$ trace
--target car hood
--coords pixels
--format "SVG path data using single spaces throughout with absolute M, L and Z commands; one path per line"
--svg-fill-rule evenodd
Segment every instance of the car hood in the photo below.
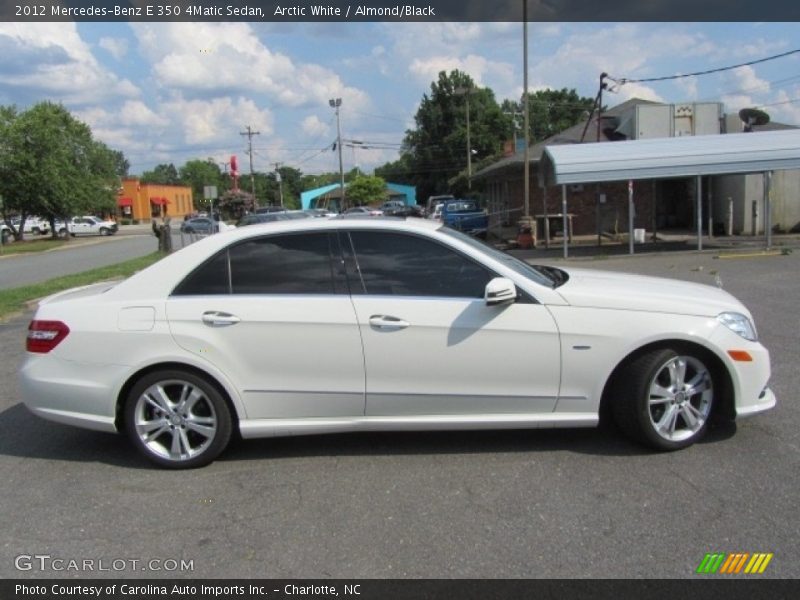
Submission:
M 672 279 L 584 269 L 564 269 L 569 276 L 568 281 L 556 290 L 572 306 L 633 310 L 703 316 L 715 316 L 722 312 L 729 311 L 738 312 L 750 317 L 749 312 L 735 297 L 721 289 L 708 285 Z

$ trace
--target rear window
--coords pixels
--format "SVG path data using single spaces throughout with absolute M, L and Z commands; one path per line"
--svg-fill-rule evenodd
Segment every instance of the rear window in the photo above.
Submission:
M 342 281 L 336 286 L 331 257 L 330 236 L 326 233 L 316 233 L 266 236 L 244 241 L 223 250 L 197 268 L 178 285 L 173 292 L 173 296 L 237 294 L 332 294 L 346 291 Z

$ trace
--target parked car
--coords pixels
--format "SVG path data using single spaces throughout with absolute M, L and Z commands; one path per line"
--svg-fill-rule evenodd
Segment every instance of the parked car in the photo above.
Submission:
M 446 200 L 455 199 L 455 196 L 448 194 L 444 194 L 440 195 L 433 195 L 428 197 L 425 208 L 426 216 L 430 217 L 433 213 L 436 206 L 440 204 L 443 204 Z
M 197 217 L 183 221 L 180 227 L 181 232 L 189 234 L 203 234 L 207 235 L 214 233 L 226 231 L 237 227 L 233 225 L 228 225 L 223 221 L 219 221 L 209 217 Z
M 384 210 L 384 216 L 405 217 L 415 217 L 419 218 L 423 216 L 424 212 L 421 207 L 414 205 L 402 205 L 402 206 Z
M 84 235 L 97 235 L 106 236 L 115 234 L 118 230 L 118 226 L 116 222 L 109 220 L 104 220 L 94 216 L 83 216 L 81 217 L 73 217 L 67 224 L 67 230 L 71 236 Z
M 711 417 L 727 419 L 752 415 L 774 407 L 777 399 L 769 387 L 769 352 L 759 343 L 751 315 L 739 301 L 719 288 L 687 282 L 573 268 L 533 267 L 457 231 L 426 220 L 360 219 L 297 219 L 244 228 L 189 245 L 120 283 L 103 283 L 62 292 L 43 300 L 28 328 L 26 357 L 19 371 L 21 396 L 28 408 L 43 418 L 102 431 L 125 432 L 135 447 L 152 462 L 168 468 L 198 467 L 220 455 L 236 429 L 244 438 L 351 431 L 592 427 L 609 412 L 628 436 L 660 451 L 684 448 L 702 438 Z M 436 368 L 415 369 L 412 377 L 397 366 L 411 362 Z
M 373 216 L 380 216 L 384 213 L 379 209 L 372 208 L 368 206 L 357 206 L 349 208 L 342 213 L 344 215 L 350 215 Z
M 310 217 L 317 218 L 327 218 L 339 216 L 337 212 L 324 208 L 315 208 L 313 209 L 306 209 L 304 212 L 308 213 Z
M 25 220 L 23 231 L 24 234 L 39 235 L 45 235 L 49 233 L 50 229 L 49 222 L 42 219 L 36 216 L 28 216 Z M 12 219 L 12 223 L 17 230 L 21 222 L 21 218 Z
M 309 218 L 313 216 L 305 211 L 298 210 L 296 211 L 289 211 L 265 213 L 253 213 L 245 215 L 237 222 L 236 226 L 239 227 L 256 224 L 286 220 Z
M 288 211 L 285 207 L 273 205 L 266 206 L 257 208 L 254 212 L 258 214 L 279 213 Z
M 489 220 L 486 211 L 480 209 L 476 201 L 472 200 L 453 199 L 444 201 L 441 206 L 440 215 L 440 219 L 445 225 L 473 236 L 485 236 L 488 230 L 488 226 Z

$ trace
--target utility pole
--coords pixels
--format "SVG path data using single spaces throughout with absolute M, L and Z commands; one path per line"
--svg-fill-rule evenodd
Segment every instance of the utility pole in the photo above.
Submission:
M 252 131 L 251 127 L 248 124 L 246 132 L 240 132 L 240 135 L 247 136 L 248 138 L 248 150 L 250 171 L 251 191 L 253 198 L 254 208 L 258 208 L 258 204 L 255 193 L 254 172 L 253 163 L 252 137 L 261 133 L 257 131 Z
M 454 92 L 457 95 L 465 95 L 466 121 L 467 168 L 468 184 L 468 189 L 471 189 L 472 166 L 471 161 L 472 153 L 470 131 L 470 110 L 469 97 L 473 90 L 472 86 L 467 87 L 460 87 L 455 89 Z
M 523 121 L 525 146 L 524 153 L 524 181 L 523 216 L 530 219 L 530 134 L 529 111 L 528 68 L 528 0 L 523 0 L 523 85 L 524 89 L 523 94 L 523 111 L 524 123 Z M 545 199 L 545 208 L 544 213 L 547 214 L 546 205 L 547 188 L 543 188 L 543 195 Z M 545 215 L 545 229 L 547 225 L 547 220 Z M 535 228 L 535 221 L 533 224 Z
M 274 162 L 275 168 L 276 180 L 279 186 L 279 192 L 280 206 L 283 207 L 284 203 L 282 189 L 282 180 L 280 172 L 279 173 L 278 168 L 284 163 Z
M 342 102 L 341 98 L 336 98 L 334 99 L 329 99 L 329 105 L 334 108 L 337 122 L 337 143 L 340 178 L 341 193 L 340 206 L 340 210 L 345 210 L 345 190 L 343 166 L 342 153 L 342 144 L 340 122 L 340 109 Z

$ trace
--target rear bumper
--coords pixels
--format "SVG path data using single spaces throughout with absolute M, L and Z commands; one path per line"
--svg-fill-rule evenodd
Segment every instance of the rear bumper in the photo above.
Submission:
M 51 355 L 34 355 L 30 354 L 18 373 L 22 399 L 27 408 L 36 415 L 52 421 L 98 431 L 116 432 L 115 417 L 115 382 L 124 380 L 125 367 L 113 365 L 91 366 L 93 376 L 91 381 L 84 376 L 88 366 L 59 359 Z

